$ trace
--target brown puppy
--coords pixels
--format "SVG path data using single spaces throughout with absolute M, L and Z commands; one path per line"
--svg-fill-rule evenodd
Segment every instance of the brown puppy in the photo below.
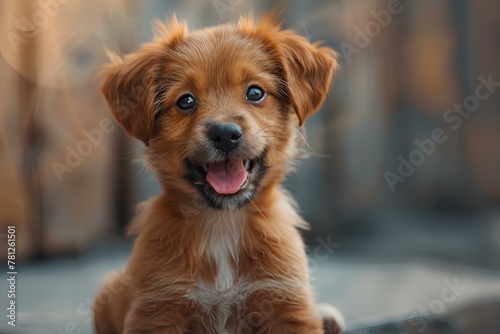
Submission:
M 308 226 L 296 212 L 293 202 L 280 185 L 294 157 L 299 126 L 321 106 L 329 89 L 333 73 L 337 67 L 336 54 L 330 49 L 313 44 L 292 32 L 281 30 L 270 16 L 256 23 L 252 18 L 241 18 L 237 25 L 229 24 L 192 32 L 174 18 L 167 26 L 158 22 L 155 40 L 122 59 L 110 53 L 111 62 L 102 73 L 105 79 L 102 89 L 115 117 L 128 133 L 147 144 L 147 164 L 157 173 L 164 190 L 162 194 L 142 204 L 131 230 L 138 235 L 127 266 L 122 272 L 107 280 L 98 294 L 94 306 L 94 322 L 97 333 L 308 333 L 323 333 L 322 322 L 311 297 L 307 260 L 302 239 L 297 229 Z

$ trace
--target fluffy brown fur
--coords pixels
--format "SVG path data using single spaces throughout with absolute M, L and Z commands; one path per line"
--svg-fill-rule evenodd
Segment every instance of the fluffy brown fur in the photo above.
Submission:
M 97 333 L 323 333 L 322 322 L 311 297 L 307 260 L 302 239 L 297 229 L 307 226 L 295 210 L 293 202 L 280 185 L 294 157 L 299 126 L 322 105 L 337 65 L 333 50 L 309 42 L 291 31 L 281 30 L 270 16 L 258 22 L 251 18 L 243 18 L 236 24 L 228 24 L 189 33 L 185 25 L 174 18 L 166 25 L 158 22 L 154 40 L 123 59 L 110 53 L 111 62 L 102 73 L 104 80 L 102 90 L 116 119 L 128 133 L 147 144 L 147 165 L 157 173 L 164 190 L 162 194 L 142 204 L 130 228 L 138 237 L 126 268 L 106 281 L 97 296 L 94 306 L 94 325 Z M 245 182 L 236 194 L 218 194 L 204 178 L 203 166 L 222 161 L 244 164 L 249 159 L 253 160 Z M 212 126 L 222 123 L 238 124 L 242 133 L 238 147 L 230 152 L 220 152 L 207 137 Z M 180 109 L 177 102 L 187 92 L 196 99 L 196 107 L 188 111 Z M 245 97 L 250 86 L 260 88 L 265 94 L 261 101 L 251 102 Z

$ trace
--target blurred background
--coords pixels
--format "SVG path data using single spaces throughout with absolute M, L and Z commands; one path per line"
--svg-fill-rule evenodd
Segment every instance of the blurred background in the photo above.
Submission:
M 60 0 L 18 1 L 0 0 L 0 258 L 7 260 L 7 226 L 16 225 L 18 326 L 10 327 L 4 314 L 0 319 L 0 333 L 91 333 L 89 305 L 105 273 L 120 268 L 126 261 L 133 241 L 124 237 L 124 227 L 133 215 L 135 204 L 160 192 L 154 176 L 143 168 L 141 143 L 128 138 L 114 120 L 98 91 L 99 81 L 94 77 L 105 61 L 104 46 L 125 55 L 152 38 L 151 20 L 176 14 L 187 21 L 192 29 L 233 21 L 251 11 L 261 15 L 276 5 L 284 9 L 282 25 L 308 37 L 311 41 L 322 40 L 340 54 L 341 70 L 322 110 L 309 120 L 305 130 L 313 157 L 302 162 L 286 183 L 300 204 L 302 214 L 312 225 L 311 231 L 304 233 L 311 261 L 311 269 L 318 301 L 335 304 L 346 317 L 349 333 L 383 333 L 392 334 L 435 333 L 500 334 L 500 64 L 500 2 L 493 0 L 334 0 L 297 1 L 195 0 L 180 1 Z M 0 280 L 0 304 L 4 310 L 8 302 L 6 280 Z

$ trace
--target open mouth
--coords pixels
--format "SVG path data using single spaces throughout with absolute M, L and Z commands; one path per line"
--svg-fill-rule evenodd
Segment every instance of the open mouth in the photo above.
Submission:
M 263 170 L 262 161 L 262 157 L 252 159 L 246 158 L 227 158 L 222 161 L 214 161 L 201 164 L 195 164 L 188 161 L 189 179 L 197 188 L 208 201 L 211 206 L 220 209 L 224 209 L 240 207 L 252 199 L 255 195 L 257 185 Z
M 255 169 L 257 162 L 256 160 L 244 159 L 230 159 L 223 161 L 204 164 L 201 168 L 202 173 L 205 175 L 207 181 L 218 194 L 223 195 L 229 195 L 237 193 L 239 191 L 248 187 L 251 181 L 251 176 Z

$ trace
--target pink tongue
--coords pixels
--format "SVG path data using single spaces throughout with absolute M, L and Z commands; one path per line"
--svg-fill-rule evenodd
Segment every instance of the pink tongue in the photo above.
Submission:
M 241 187 L 247 178 L 248 174 L 243 164 L 243 160 L 228 160 L 230 161 L 213 163 L 209 164 L 209 169 L 206 178 L 217 193 L 222 194 L 233 194 L 239 191 Z

